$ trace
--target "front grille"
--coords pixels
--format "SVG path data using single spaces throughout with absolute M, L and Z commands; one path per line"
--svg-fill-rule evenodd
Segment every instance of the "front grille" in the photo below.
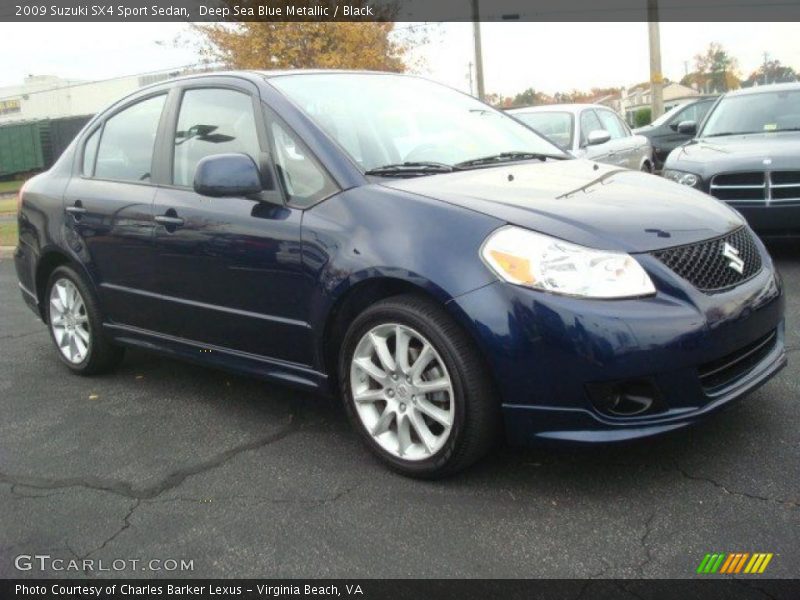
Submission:
M 777 331 L 773 331 L 752 343 L 720 359 L 701 365 L 698 369 L 701 385 L 706 393 L 725 387 L 748 373 L 760 363 L 773 349 L 777 341 Z
M 767 205 L 774 203 L 796 202 L 800 203 L 800 171 L 758 171 L 754 172 L 742 172 L 721 174 L 712 178 L 709 190 L 710 194 L 720 200 L 734 204 L 744 204 Z
M 753 277 L 761 270 L 762 264 L 760 254 L 751 234 L 747 228 L 743 227 L 727 235 L 707 241 L 655 251 L 651 254 L 663 263 L 678 275 L 688 281 L 699 290 L 706 293 L 714 293 L 736 286 Z M 743 263 L 742 274 L 730 265 L 736 262 L 733 257 L 725 256 L 726 244 L 734 249 Z

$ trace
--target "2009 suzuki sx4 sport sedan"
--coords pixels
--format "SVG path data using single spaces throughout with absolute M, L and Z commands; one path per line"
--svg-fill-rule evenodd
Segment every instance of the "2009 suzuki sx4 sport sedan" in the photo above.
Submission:
M 768 380 L 785 364 L 782 285 L 765 248 L 736 211 L 700 192 L 647 174 L 574 159 L 519 122 L 466 95 L 422 79 L 391 74 L 318 71 L 210 74 L 169 81 L 139 90 L 93 118 L 51 170 L 29 180 L 20 193 L 20 238 L 15 260 L 23 297 L 48 325 L 61 360 L 72 372 L 91 374 L 109 370 L 133 346 L 319 391 L 339 391 L 352 423 L 369 448 L 392 468 L 409 475 L 434 478 L 464 468 L 485 453 L 501 433 L 517 443 L 541 440 L 601 442 L 638 438 L 682 428 L 721 408 Z

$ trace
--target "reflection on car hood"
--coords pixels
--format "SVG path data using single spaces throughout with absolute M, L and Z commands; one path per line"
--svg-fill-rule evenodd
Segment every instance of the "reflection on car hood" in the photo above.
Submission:
M 652 175 L 581 160 L 530 162 L 410 179 L 385 181 L 383 185 L 440 200 L 496 217 L 507 222 L 590 247 L 631 252 L 642 252 L 699 241 L 724 234 L 744 223 L 738 213 L 703 193 Z M 448 235 L 447 223 L 442 223 L 442 235 Z

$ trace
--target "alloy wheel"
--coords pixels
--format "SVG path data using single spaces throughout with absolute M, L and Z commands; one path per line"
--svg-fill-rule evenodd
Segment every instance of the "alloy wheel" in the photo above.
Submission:
M 366 430 L 376 443 L 393 456 L 410 461 L 423 460 L 436 454 L 445 444 L 451 433 L 455 414 L 453 384 L 444 362 L 432 344 L 415 330 L 402 324 L 390 323 L 379 325 L 369 330 L 357 344 L 350 366 L 350 387 L 357 414 Z
M 75 284 L 67 278 L 60 278 L 52 286 L 50 296 L 50 324 L 58 349 L 67 360 L 74 364 L 79 364 L 88 356 L 91 346 L 91 334 L 88 316 L 84 300 Z

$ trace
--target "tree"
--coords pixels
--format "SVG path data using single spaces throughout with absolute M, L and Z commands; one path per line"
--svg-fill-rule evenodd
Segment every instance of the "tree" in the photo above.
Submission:
M 680 82 L 684 85 L 691 85 L 707 92 L 723 92 L 740 87 L 740 82 L 737 75 L 738 71 L 738 61 L 733 57 L 717 42 L 712 42 L 704 53 L 695 56 L 695 72 L 686 75 Z
M 798 80 L 798 74 L 793 68 L 782 64 L 778 59 L 765 62 L 758 70 L 752 72 L 748 78 L 742 82 L 742 87 L 751 87 L 754 85 L 761 85 L 773 83 L 792 82 Z
M 392 22 L 323 22 L 303 21 L 299 22 L 247 22 L 200 24 L 194 26 L 201 36 L 201 51 L 205 59 L 236 69 L 276 69 L 321 68 L 363 69 L 402 72 L 406 70 L 410 43 L 393 38 L 391 34 L 394 26 Z
M 511 103 L 515 106 L 531 106 L 550 103 L 552 102 L 552 98 L 544 93 L 538 92 L 531 88 L 529 88 L 524 91 L 515 95 Z
M 634 113 L 634 127 L 642 127 L 647 125 L 651 123 L 652 119 L 651 112 L 651 108 L 642 108 L 638 110 Z

